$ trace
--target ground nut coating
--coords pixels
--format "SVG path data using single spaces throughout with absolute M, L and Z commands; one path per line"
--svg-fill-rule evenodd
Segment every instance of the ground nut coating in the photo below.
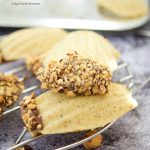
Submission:
M 5 75 L 1 73 L 0 74 L 0 113 L 1 115 L 5 108 L 6 108 L 14 104 L 14 102 L 16 102 L 19 98 L 20 94 L 21 96 L 22 91 L 24 88 L 24 86 L 22 82 L 20 81 L 19 80 L 15 75 Z
M 42 83 L 42 87 L 55 90 L 58 92 L 62 93 L 66 93 L 67 95 L 72 97 L 80 95 L 104 94 L 108 92 L 108 85 L 112 78 L 109 69 L 106 67 L 98 64 L 94 61 L 90 59 L 81 57 L 76 52 L 74 53 L 68 53 L 65 59 L 59 60 L 61 61 L 52 61 L 50 62 L 48 67 L 46 68 L 40 68 L 38 74 L 38 78 L 41 82 Z
M 36 75 L 39 69 L 42 65 L 42 63 L 40 59 L 41 58 L 35 58 L 29 65 L 29 70 L 30 70 Z
M 34 136 L 40 133 L 37 132 L 42 129 L 43 125 L 42 124 L 42 120 L 39 114 L 39 112 L 36 106 L 35 99 L 34 100 L 35 96 L 33 92 L 31 95 L 27 96 L 25 96 L 23 102 L 22 101 L 20 105 L 21 115 L 23 120 L 25 124 L 28 129 L 28 130 L 32 132 Z

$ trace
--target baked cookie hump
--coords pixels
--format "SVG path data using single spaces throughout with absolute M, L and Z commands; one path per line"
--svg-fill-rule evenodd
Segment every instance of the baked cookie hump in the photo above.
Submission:
M 107 66 L 110 70 L 112 73 L 117 67 L 117 61 L 120 57 L 120 54 L 110 42 L 101 35 L 96 33 L 92 31 L 74 31 L 76 32 L 69 33 L 62 41 L 57 44 L 48 52 L 46 57 L 45 58 L 43 63 L 45 67 L 46 66 L 47 66 L 51 60 L 58 61 L 62 59 L 66 56 L 67 53 L 72 53 L 75 51 L 80 55 L 83 57 L 90 58 L 91 58 L 101 65 Z
M 63 30 L 59 29 L 43 28 L 27 28 L 29 29 L 25 29 L 19 30 L 9 35 L 1 41 L 0 45 L 0 49 L 2 53 L 3 57 L 6 61 L 20 59 L 20 58 L 24 58 L 28 64 L 35 58 L 41 55 L 50 49 L 58 42 L 63 38 L 65 37 L 67 33 Z

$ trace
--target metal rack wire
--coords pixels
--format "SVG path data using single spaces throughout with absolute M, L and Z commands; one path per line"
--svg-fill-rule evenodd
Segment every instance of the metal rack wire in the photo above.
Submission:
M 133 96 L 142 88 L 150 81 L 150 77 L 144 82 L 136 89 L 134 89 L 135 85 L 134 78 L 133 80 L 133 75 L 128 65 L 122 61 L 121 62 L 118 67 L 116 71 L 117 72 L 124 69 L 127 73 L 127 75 L 123 77 L 121 77 L 118 81 L 118 82 L 123 83 L 127 85 L 129 89 L 132 93 Z M 65 150 L 76 147 L 77 146 L 82 144 L 87 141 L 88 141 L 98 135 L 104 132 L 105 131 L 117 121 L 115 119 L 114 121 L 108 124 L 102 128 L 98 129 L 98 131 L 94 134 L 91 136 L 84 139 L 80 140 L 76 142 L 60 148 L 54 149 L 57 150 Z M 31 142 L 36 140 L 45 136 L 46 135 L 41 135 L 36 137 L 32 137 L 24 141 L 22 141 L 22 140 L 27 133 L 27 129 L 24 127 L 22 132 L 19 136 L 15 143 L 15 145 L 8 149 L 6 150 L 15 150 L 15 149 L 20 147 Z M 20 108 L 18 107 L 17 107 L 16 110 Z
M 22 93 L 23 94 L 25 94 L 32 91 L 37 89 L 41 87 L 39 85 L 35 85 L 33 86 L 32 86 L 28 88 L 23 90 Z M 16 68 L 9 71 L 5 72 L 6 76 L 7 74 L 18 73 L 16 72 L 21 71 L 25 68 L 23 67 L 18 67 L 20 68 Z M 17 106 L 15 107 L 4 112 L 3 111 L 3 116 L 7 115 L 19 109 L 21 107 Z M 133 76 L 131 75 L 129 75 L 121 79 L 120 80 L 119 82 L 121 83 L 126 81 L 127 80 L 131 79 Z M 117 67 L 116 71 L 117 71 L 127 66 L 127 64 L 126 63 L 122 63 Z M 20 81 L 23 81 L 25 79 L 23 78 L 19 78 Z M 20 69 L 21 68 L 23 69 Z
M 128 64 L 127 64 L 122 61 L 121 61 L 116 71 L 114 72 L 117 72 L 123 69 L 127 72 L 127 75 L 123 77 L 122 77 L 117 81 L 121 83 L 127 84 L 128 87 L 131 91 L 133 96 L 142 88 L 150 81 L 150 77 L 145 80 L 137 89 L 134 89 L 136 84 L 135 83 L 132 72 L 131 72 L 129 67 Z M 86 138 L 78 141 L 76 142 L 60 148 L 54 149 L 57 150 L 66 150 L 72 148 L 73 148 L 86 142 L 107 130 L 110 127 L 117 121 L 115 119 L 114 121 L 108 124 L 102 128 L 98 129 L 97 132 L 89 137 Z M 26 144 L 36 140 L 46 135 L 39 135 L 41 136 L 31 138 L 24 141 L 22 141 L 24 137 L 27 133 L 27 129 L 24 127 L 22 132 L 19 136 L 15 143 L 15 145 L 8 149 L 6 150 L 15 150 L 15 149 L 20 147 Z M 6 72 L 4 73 L 9 74 L 16 73 L 16 72 L 25 70 L 25 67 L 19 67 L 14 69 L 13 69 Z M 24 90 L 22 93 L 27 93 L 40 87 L 36 85 L 31 87 L 30 87 Z M 10 113 L 19 109 L 19 106 L 16 107 L 11 109 L 4 112 L 3 114 L 4 116 L 10 114 Z M 23 78 L 20 78 L 20 80 L 23 80 Z M 1 36 L 0 38 L 1 40 Z

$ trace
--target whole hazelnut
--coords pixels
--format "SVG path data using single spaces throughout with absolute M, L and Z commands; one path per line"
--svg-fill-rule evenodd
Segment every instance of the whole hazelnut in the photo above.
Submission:
M 94 149 L 98 147 L 102 144 L 103 139 L 102 135 L 98 135 L 92 139 L 88 141 L 83 144 L 86 149 L 89 150 Z M 94 134 L 95 132 L 96 134 L 96 130 L 92 130 L 94 131 L 90 131 L 86 133 L 84 137 L 85 137 L 85 138 L 90 136 Z

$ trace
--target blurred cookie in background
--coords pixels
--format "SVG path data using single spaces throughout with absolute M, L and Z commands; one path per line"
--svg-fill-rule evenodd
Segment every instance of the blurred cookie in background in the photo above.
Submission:
M 42 28 L 31 28 L 19 30 L 15 32 L 12 33 L 3 39 L 0 43 L 0 51 L 1 49 L 0 58 L 0 62 L 1 60 L 1 54 L 5 61 L 10 61 L 22 58 L 24 58 L 27 64 L 29 64 L 34 58 L 39 56 L 46 52 L 46 51 L 50 49 L 58 42 L 67 34 L 67 32 L 61 29 L 44 28 L 44 27 Z
M 100 8 L 101 12 L 106 15 L 109 16 L 124 18 L 136 18 L 140 17 L 145 16 L 148 14 L 148 3 L 147 5 L 146 1 L 142 0 L 97 0 L 97 3 Z

